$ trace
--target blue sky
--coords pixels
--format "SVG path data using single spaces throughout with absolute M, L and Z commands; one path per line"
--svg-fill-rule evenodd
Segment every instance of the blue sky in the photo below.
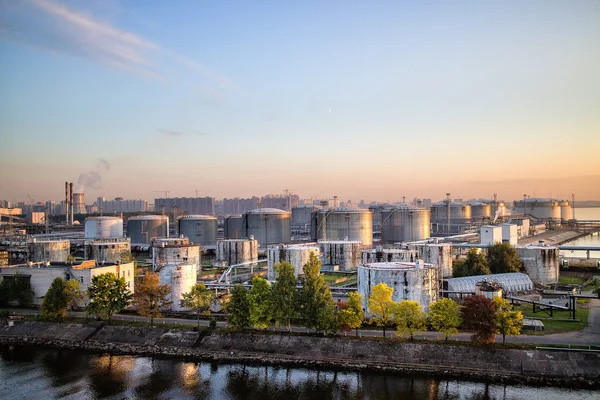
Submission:
M 278 2 L 0 0 L 0 149 L 0 199 L 61 199 L 64 180 L 77 182 L 80 175 L 96 171 L 103 179 L 85 187 L 87 201 L 99 195 L 153 199 L 155 190 L 169 189 L 172 196 L 192 196 L 195 189 L 216 198 L 280 192 L 287 187 L 304 197 L 337 195 L 345 199 L 397 200 L 403 196 L 442 198 L 447 190 L 459 197 L 490 197 L 493 192 L 505 199 L 520 198 L 523 193 L 540 196 L 600 198 L 600 1 L 470 1 L 408 2 L 324 1 Z

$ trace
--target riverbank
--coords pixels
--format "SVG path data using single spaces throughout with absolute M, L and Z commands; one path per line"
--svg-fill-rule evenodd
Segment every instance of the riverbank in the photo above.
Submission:
M 333 337 L 265 332 L 229 332 L 204 330 L 199 332 L 150 327 L 105 326 L 97 323 L 87 324 L 62 324 L 28 321 L 0 328 L 0 345 L 28 345 L 81 350 L 103 353 L 159 357 L 172 357 L 190 360 L 237 363 L 298 366 L 314 368 L 337 368 L 347 370 L 382 371 L 494 382 L 588 388 L 600 388 L 600 353 L 540 350 L 505 349 L 483 346 L 441 344 L 437 343 L 411 343 L 395 340 L 380 340 L 373 338 Z

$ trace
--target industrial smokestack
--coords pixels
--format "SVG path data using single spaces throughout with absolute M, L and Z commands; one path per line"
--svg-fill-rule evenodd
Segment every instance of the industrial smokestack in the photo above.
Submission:
M 69 224 L 69 189 L 68 182 L 65 182 L 65 204 L 64 202 L 65 208 L 65 218 L 66 216 L 65 223 L 68 224 Z
M 70 196 L 70 224 L 73 225 L 74 221 L 74 206 L 73 183 L 71 183 L 69 184 Z

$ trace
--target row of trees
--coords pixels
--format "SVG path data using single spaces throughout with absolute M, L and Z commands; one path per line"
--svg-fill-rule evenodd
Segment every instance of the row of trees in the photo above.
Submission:
M 496 244 L 487 248 L 484 255 L 478 249 L 472 248 L 468 251 L 465 259 L 455 261 L 453 267 L 453 277 L 458 277 L 493 274 L 515 272 L 519 272 L 523 270 L 523 263 L 516 249 L 510 246 L 510 243 L 506 243 Z

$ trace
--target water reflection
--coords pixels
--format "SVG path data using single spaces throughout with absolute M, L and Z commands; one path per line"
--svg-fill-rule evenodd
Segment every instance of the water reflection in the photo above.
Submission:
M 595 392 L 553 388 L 493 385 L 463 381 L 438 381 L 430 378 L 371 373 L 248 365 L 231 365 L 211 363 L 198 363 L 141 357 L 98 355 L 73 351 L 41 349 L 30 347 L 0 347 L 0 391 L 3 399 L 19 399 L 35 397 L 54 398 L 70 397 L 75 398 L 153 399 L 157 398 L 182 399 L 387 399 L 444 400 L 466 399 L 481 400 L 508 400 L 526 398 L 531 400 L 572 399 L 580 400 L 597 399 Z

